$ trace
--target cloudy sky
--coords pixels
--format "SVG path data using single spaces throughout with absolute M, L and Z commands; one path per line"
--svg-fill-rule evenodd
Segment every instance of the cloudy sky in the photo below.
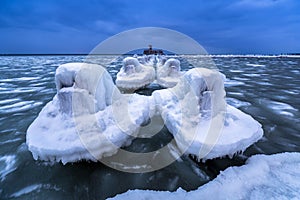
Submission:
M 267 54 L 300 52 L 300 0 L 294 0 L 176 0 L 149 0 L 145 1 L 137 0 L 43 0 L 0 0 L 0 54 L 15 53 L 88 53 L 98 44 L 104 40 L 118 33 L 131 29 L 143 27 L 161 27 L 176 30 L 191 37 L 203 46 L 209 53 L 236 54 L 258 53 Z

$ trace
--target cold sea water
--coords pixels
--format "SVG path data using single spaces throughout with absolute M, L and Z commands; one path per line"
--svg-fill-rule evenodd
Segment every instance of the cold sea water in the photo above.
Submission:
M 180 187 L 186 190 L 193 190 L 215 178 L 220 172 L 228 167 L 243 165 L 248 157 L 255 154 L 272 154 L 280 152 L 300 152 L 300 58 L 295 57 L 271 56 L 213 56 L 212 59 L 219 70 L 226 75 L 225 89 L 228 103 L 238 108 L 251 116 L 262 124 L 264 132 L 264 137 L 256 143 L 252 145 L 241 155 L 237 155 L 232 158 L 228 157 L 197 163 L 188 156 L 182 156 L 181 161 L 177 161 L 165 168 L 154 172 L 139 174 L 133 174 L 117 171 L 106 166 L 100 162 L 94 163 L 85 161 L 64 165 L 60 163 L 50 163 L 34 160 L 26 145 L 26 130 L 47 102 L 51 101 L 56 92 L 54 77 L 56 68 L 61 64 L 71 62 L 85 62 L 86 56 L 0 56 L 0 199 L 104 199 L 126 191 L 130 189 L 145 189 L 174 191 Z M 159 133 L 149 139 L 136 139 L 129 148 L 136 152 L 148 151 L 166 144 L 172 137 L 165 127 Z M 106 65 L 107 69 L 114 79 L 122 64 L 122 58 L 115 59 L 111 56 L 98 56 L 95 62 Z M 194 65 L 204 66 L 203 57 L 199 56 L 180 56 L 182 70 L 187 70 Z M 157 87 L 137 91 L 141 94 L 149 95 Z M 192 60 L 191 64 L 186 60 Z

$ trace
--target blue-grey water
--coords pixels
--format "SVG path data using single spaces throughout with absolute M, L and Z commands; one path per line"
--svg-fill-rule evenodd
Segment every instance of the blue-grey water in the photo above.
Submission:
M 226 75 L 227 80 L 225 85 L 228 103 L 251 115 L 263 125 L 264 137 L 259 141 L 247 149 L 245 153 L 231 159 L 227 158 L 210 160 L 205 163 L 196 163 L 187 156 L 182 156 L 182 161 L 178 161 L 165 168 L 155 172 L 140 174 L 130 174 L 117 171 L 109 168 L 100 163 L 82 162 L 64 165 L 60 163 L 52 164 L 34 160 L 25 143 L 26 131 L 31 122 L 35 119 L 42 108 L 52 99 L 56 92 L 54 81 L 55 68 L 64 63 L 85 61 L 85 56 L 0 56 L 0 199 L 104 199 L 134 188 L 175 191 L 178 187 L 188 190 L 193 190 L 213 179 L 221 170 L 234 165 L 242 165 L 249 156 L 256 154 L 272 154 L 280 152 L 300 152 L 300 58 L 282 57 L 214 57 L 213 60 L 220 71 Z M 163 129 L 154 139 L 138 139 L 132 143 L 131 149 L 143 149 L 163 143 L 171 137 L 167 129 Z M 121 59 L 117 59 L 109 64 L 107 68 L 114 78 L 121 65 Z M 99 63 L 107 63 L 112 57 L 99 57 Z M 190 67 L 182 58 L 183 71 Z M 201 61 L 202 57 L 195 57 L 193 64 Z M 152 89 L 150 88 L 139 92 L 147 94 Z

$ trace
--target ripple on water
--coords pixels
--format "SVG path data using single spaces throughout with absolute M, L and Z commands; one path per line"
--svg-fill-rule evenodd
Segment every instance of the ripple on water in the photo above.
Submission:
M 228 96 L 229 95 L 237 96 L 244 97 L 244 94 L 240 92 L 227 92 Z
M 40 91 L 46 88 L 44 87 L 21 87 L 17 88 L 13 88 L 15 89 L 8 88 L 4 88 L 4 90 L 2 91 L 0 91 L 0 94 L 14 94 L 27 93 L 31 93 Z
M 233 73 L 241 73 L 245 71 L 242 70 L 232 69 L 228 70 Z
M 226 86 L 224 87 L 230 87 L 244 85 L 245 83 L 240 81 L 229 79 L 227 78 L 225 81 L 224 85 Z
M 261 81 L 257 83 L 257 84 L 265 86 L 270 86 L 274 85 L 266 81 Z
M 40 79 L 40 77 L 20 77 L 18 78 L 4 79 L 0 79 L 0 82 L 11 82 L 24 81 L 28 81 Z
M 1 157 L 0 158 L 0 180 L 1 182 L 6 179 L 4 178 L 9 174 L 15 170 L 16 170 L 17 167 L 15 166 L 16 160 L 16 159 L 15 155 L 5 155 Z
M 249 77 L 260 77 L 261 75 L 262 74 L 257 74 L 253 73 L 249 74 L 251 73 L 245 73 L 242 75 Z
M 250 106 L 251 104 L 251 103 L 243 101 L 233 98 L 226 98 L 226 100 L 228 104 L 237 108 L 245 106 Z
M 21 112 L 29 110 L 42 104 L 43 104 L 42 102 L 28 101 L 21 101 L 23 102 L 19 102 L 12 104 L 8 105 L 0 106 L 0 113 L 5 114 L 10 113 Z
M 54 186 L 50 184 L 32 184 L 34 185 L 30 185 L 25 187 L 14 193 L 9 196 L 10 198 L 14 198 L 22 196 L 28 194 L 32 192 L 40 192 L 42 189 L 51 190 L 57 191 L 62 190 L 56 186 Z
M 0 106 L 4 104 L 7 104 L 16 102 L 21 101 L 19 98 L 12 98 L 14 99 L 10 99 L 0 100 Z M 1 106 L 0 108 L 1 110 Z
M 265 99 L 261 99 L 260 102 L 271 110 L 279 114 L 287 116 L 292 117 L 294 116 L 293 112 L 297 112 L 299 110 L 286 103 L 282 102 L 274 101 Z
M 257 64 L 247 63 L 246 66 L 257 67 L 265 67 L 267 65 Z

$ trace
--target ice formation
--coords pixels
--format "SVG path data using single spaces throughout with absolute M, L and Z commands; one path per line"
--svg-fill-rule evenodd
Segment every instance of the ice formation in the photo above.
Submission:
M 59 66 L 55 74 L 57 92 L 52 101 L 46 105 L 28 129 L 27 134 L 27 144 L 35 159 L 55 161 L 70 162 L 81 160 L 91 160 L 95 161 L 100 158 L 113 155 L 121 147 L 129 144 L 138 131 L 141 125 L 147 123 L 154 113 L 161 115 L 168 129 L 172 134 L 181 153 L 190 154 L 199 159 L 210 159 L 227 155 L 232 155 L 245 149 L 262 137 L 261 125 L 250 116 L 225 103 L 224 79 L 222 74 L 216 71 L 202 68 L 194 68 L 185 73 L 175 87 L 156 91 L 149 97 L 136 94 L 122 94 L 114 84 L 111 77 L 105 69 L 98 65 L 79 63 L 70 63 Z M 147 67 L 141 66 L 135 58 L 129 58 L 124 60 L 124 72 L 128 73 L 133 69 L 135 74 Z M 124 80 L 123 84 L 131 85 Z
M 157 106 L 168 129 L 173 135 L 179 148 L 183 153 L 192 155 L 199 159 L 210 159 L 227 155 L 231 156 L 236 153 L 244 150 L 262 137 L 263 131 L 260 124 L 250 116 L 225 103 L 224 79 L 222 74 L 216 71 L 203 68 L 194 68 L 185 73 L 180 82 L 173 88 L 155 91 L 152 95 L 154 96 Z
M 282 154 L 266 155 L 256 155 L 249 158 L 244 166 L 236 167 L 229 167 L 214 179 L 205 185 L 198 188 L 197 190 L 188 192 L 180 188 L 176 192 L 134 190 L 118 195 L 112 199 L 120 199 L 124 200 L 129 199 L 162 199 L 166 200 L 189 199 L 251 199 L 298 199 L 300 195 L 300 153 L 280 153 Z
M 128 57 L 123 60 L 123 66 L 119 72 L 118 71 L 116 82 L 117 87 L 123 90 L 135 90 L 145 86 L 153 82 L 155 78 L 155 70 L 152 66 L 152 64 L 149 64 L 148 61 L 145 61 L 145 65 L 140 63 L 137 58 L 129 57 Z
M 172 58 L 171 58 L 167 60 L 165 58 L 161 58 L 157 65 L 157 83 L 163 87 L 166 88 L 170 88 L 175 86 L 179 81 L 182 75 L 182 73 L 180 70 L 180 62 L 178 59 Z
M 151 99 L 136 94 L 130 95 L 122 95 L 114 84 L 111 77 L 105 69 L 98 65 L 81 63 L 68 63 L 57 68 L 55 77 L 57 89 L 57 93 L 54 97 L 42 110 L 34 121 L 27 130 L 26 142 L 35 159 L 39 159 L 47 161 L 62 161 L 63 163 L 74 162 L 80 160 L 95 160 L 105 156 L 109 156 L 115 154 L 121 146 L 127 145 L 131 142 L 130 135 L 135 135 L 141 123 L 149 118 L 149 102 Z

